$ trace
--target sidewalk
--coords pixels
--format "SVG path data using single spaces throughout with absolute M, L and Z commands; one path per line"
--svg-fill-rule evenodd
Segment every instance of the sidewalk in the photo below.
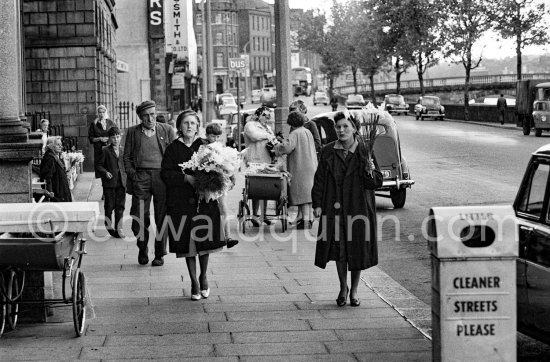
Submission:
M 290 229 L 284 235 L 293 235 L 295 241 L 278 241 L 270 232 L 259 233 L 253 228 L 247 228 L 248 241 L 242 240 L 236 247 L 211 255 L 208 276 L 211 291 L 209 299 L 190 301 L 190 284 L 184 260 L 167 255 L 164 267 L 140 266 L 137 262 L 137 248 L 134 241 L 115 239 L 100 242 L 89 240 L 83 266 L 90 298 L 86 334 L 80 338 L 74 338 L 71 307 L 56 309 L 53 319 L 45 324 L 19 325 L 15 331 L 6 333 L 0 341 L 0 360 L 84 360 L 93 361 L 133 359 L 244 361 L 404 361 L 431 361 L 431 341 L 424 335 L 430 333 L 430 309 L 376 267 L 364 272 L 359 291 L 361 307 L 337 307 L 335 301 L 339 288 L 334 262 L 323 271 L 313 265 L 315 243 L 304 239 L 307 231 Z M 93 173 L 82 173 L 74 191 L 76 200 L 99 201 L 102 194 L 100 180 L 93 179 Z M 244 182 L 242 175 L 226 202 L 235 215 Z M 99 236 L 108 235 L 102 227 L 94 233 Z M 60 283 L 61 275 L 54 274 L 54 283 Z M 270 226 L 280 231 L 280 222 Z M 131 235 L 129 225 L 125 225 L 126 234 Z M 424 334 L 412 325 L 422 327 Z M 231 227 L 236 237 L 236 224 Z M 126 214 L 130 205 L 128 196 Z

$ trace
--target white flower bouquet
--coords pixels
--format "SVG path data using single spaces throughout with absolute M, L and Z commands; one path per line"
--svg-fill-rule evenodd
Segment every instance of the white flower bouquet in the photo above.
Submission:
M 183 171 L 188 170 L 194 171 L 195 183 L 195 187 L 200 199 L 208 201 L 217 199 L 231 189 L 232 185 L 230 178 L 235 172 L 239 166 L 240 161 L 239 157 L 239 153 L 236 149 L 223 146 L 220 142 L 215 142 L 207 145 L 202 145 L 189 161 L 179 164 Z

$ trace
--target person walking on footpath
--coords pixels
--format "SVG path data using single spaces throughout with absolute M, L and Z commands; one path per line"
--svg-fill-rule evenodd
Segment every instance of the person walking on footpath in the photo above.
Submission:
M 151 199 L 153 199 L 156 229 L 155 242 L 155 257 L 151 266 L 162 266 L 164 262 L 163 257 L 166 253 L 166 233 L 160 233 L 166 210 L 166 190 L 165 185 L 160 176 L 162 158 L 168 146 L 175 138 L 174 129 L 169 125 L 156 122 L 156 105 L 154 101 L 147 100 L 137 106 L 136 111 L 142 123 L 131 127 L 127 131 L 123 157 L 124 168 L 128 178 L 126 188 L 128 194 L 132 195 L 132 201 L 130 213 L 132 217 L 132 231 L 137 239 L 137 246 L 139 250 L 138 259 L 139 264 L 144 265 L 148 263 L 148 249 L 150 218 L 150 209 Z
M 315 151 L 318 156 L 322 147 L 322 143 L 316 123 L 310 120 L 306 116 L 304 125 L 304 128 L 310 131 L 314 139 Z M 297 111 L 305 115 L 307 114 L 307 108 L 305 104 L 302 100 L 299 99 L 292 102 L 289 107 L 289 112 Z
M 330 104 L 332 108 L 333 113 L 334 112 L 337 110 L 338 104 L 338 99 L 335 94 L 334 94 L 332 90 L 331 93 Z
M 72 202 L 72 197 L 66 173 L 64 162 L 59 158 L 62 151 L 62 144 L 60 135 L 47 138 L 46 150 L 40 164 L 40 177 L 45 183 L 47 193 L 48 191 L 48 196 L 52 202 Z
M 126 192 L 126 174 L 124 170 L 122 157 L 120 149 L 120 144 L 122 136 L 120 129 L 116 126 L 109 129 L 108 133 L 109 139 L 109 145 L 104 147 L 98 161 L 97 169 L 101 175 L 104 197 L 105 225 L 110 235 L 116 238 L 125 238 L 122 228 L 122 221 L 125 208 Z M 114 211 L 114 221 L 112 217 Z
M 191 284 L 191 299 L 196 301 L 202 298 L 208 298 L 210 293 L 207 277 L 207 271 L 210 254 L 222 250 L 226 243 L 221 233 L 221 217 L 217 200 L 200 201 L 194 186 L 195 178 L 192 171 L 187 169 L 184 173 L 179 165 L 190 160 L 193 155 L 207 142 L 198 136 L 200 120 L 194 111 L 189 110 L 183 112 L 177 117 L 176 124 L 178 132 L 178 138 L 167 148 L 163 158 L 161 175 L 167 187 L 167 209 L 165 225 L 168 229 L 169 251 L 176 254 L 178 258 L 185 257 Z M 207 221 L 206 237 L 194 229 L 196 219 Z M 198 278 L 196 272 L 196 261 L 198 255 L 200 274 Z M 201 225 L 196 228 L 205 231 L 205 225 Z
M 223 195 L 218 198 L 218 205 L 219 207 L 223 225 L 224 235 L 228 250 L 238 244 L 238 240 L 230 238 L 230 227 L 229 220 L 227 220 L 228 212 L 227 214 L 226 195 Z M 210 123 L 206 128 L 205 132 L 206 134 L 206 143 L 211 143 L 218 142 L 222 134 L 222 130 L 221 126 L 217 123 Z M 234 175 L 231 175 L 230 179 L 234 187 L 236 181 Z
M 499 115 L 499 120 L 502 126 L 504 123 L 505 111 L 507 107 L 507 104 L 506 99 L 505 99 L 503 94 L 500 94 L 500 96 L 497 101 L 497 108 Z
M 103 147 L 107 146 L 109 138 L 108 134 L 108 130 L 116 125 L 109 117 L 107 109 L 104 105 L 99 105 L 97 108 L 97 117 L 90 125 L 88 131 L 88 138 L 89 142 L 93 145 L 94 149 L 94 169 L 96 178 L 100 178 L 101 176 L 100 172 L 97 169 L 97 162 L 100 155 L 102 151 Z
M 368 158 L 366 146 L 357 140 L 358 121 L 348 117 L 342 112 L 338 112 L 334 118 L 338 140 L 326 145 L 322 151 L 318 167 L 315 174 L 312 192 L 312 199 L 315 216 L 320 218 L 315 256 L 315 265 L 324 269 L 328 261 L 335 260 L 340 284 L 340 291 L 336 300 L 338 306 L 346 305 L 348 292 L 351 306 L 360 306 L 357 290 L 362 270 L 372 267 L 378 263 L 375 200 L 374 190 L 382 185 L 383 178 L 374 156 Z M 351 270 L 351 290 L 347 283 L 347 270 Z
M 313 217 L 311 193 L 314 175 L 317 168 L 317 158 L 312 134 L 304 127 L 307 117 L 300 112 L 294 111 L 289 114 L 287 121 L 291 128 L 288 138 L 275 145 L 273 149 L 276 156 L 287 155 L 288 170 L 292 176 L 289 189 L 289 206 L 298 206 L 302 218 L 296 221 L 296 229 L 311 229 L 313 222 Z

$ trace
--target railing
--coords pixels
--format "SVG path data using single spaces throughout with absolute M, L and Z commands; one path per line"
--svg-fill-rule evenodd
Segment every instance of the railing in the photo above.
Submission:
M 119 128 L 123 130 L 135 125 L 139 123 L 140 121 L 137 116 L 135 112 L 135 108 L 134 104 L 127 101 L 126 102 L 122 101 L 114 108 L 116 109 L 117 121 Z
M 492 84 L 499 85 L 508 85 L 515 84 L 517 80 L 517 74 L 507 74 L 503 75 L 492 75 L 470 76 L 470 84 L 475 85 L 488 85 Z M 465 81 L 465 76 L 453 77 L 442 78 L 424 79 L 424 88 L 464 85 Z M 375 91 L 395 91 L 398 83 L 394 82 L 375 83 L 374 86 Z M 420 82 L 417 80 L 400 81 L 400 86 L 401 90 L 420 90 Z M 522 79 L 550 79 L 550 73 L 534 73 L 532 74 L 522 74 Z M 351 85 L 347 86 L 335 87 L 335 90 L 341 95 L 355 94 L 355 87 Z M 358 84 L 357 92 L 362 94 L 370 92 L 370 83 L 365 84 Z

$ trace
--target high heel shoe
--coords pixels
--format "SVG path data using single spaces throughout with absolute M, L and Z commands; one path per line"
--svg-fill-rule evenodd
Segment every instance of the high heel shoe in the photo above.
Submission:
M 360 306 L 361 303 L 359 299 L 357 298 L 350 298 L 350 304 L 352 307 L 356 307 Z

